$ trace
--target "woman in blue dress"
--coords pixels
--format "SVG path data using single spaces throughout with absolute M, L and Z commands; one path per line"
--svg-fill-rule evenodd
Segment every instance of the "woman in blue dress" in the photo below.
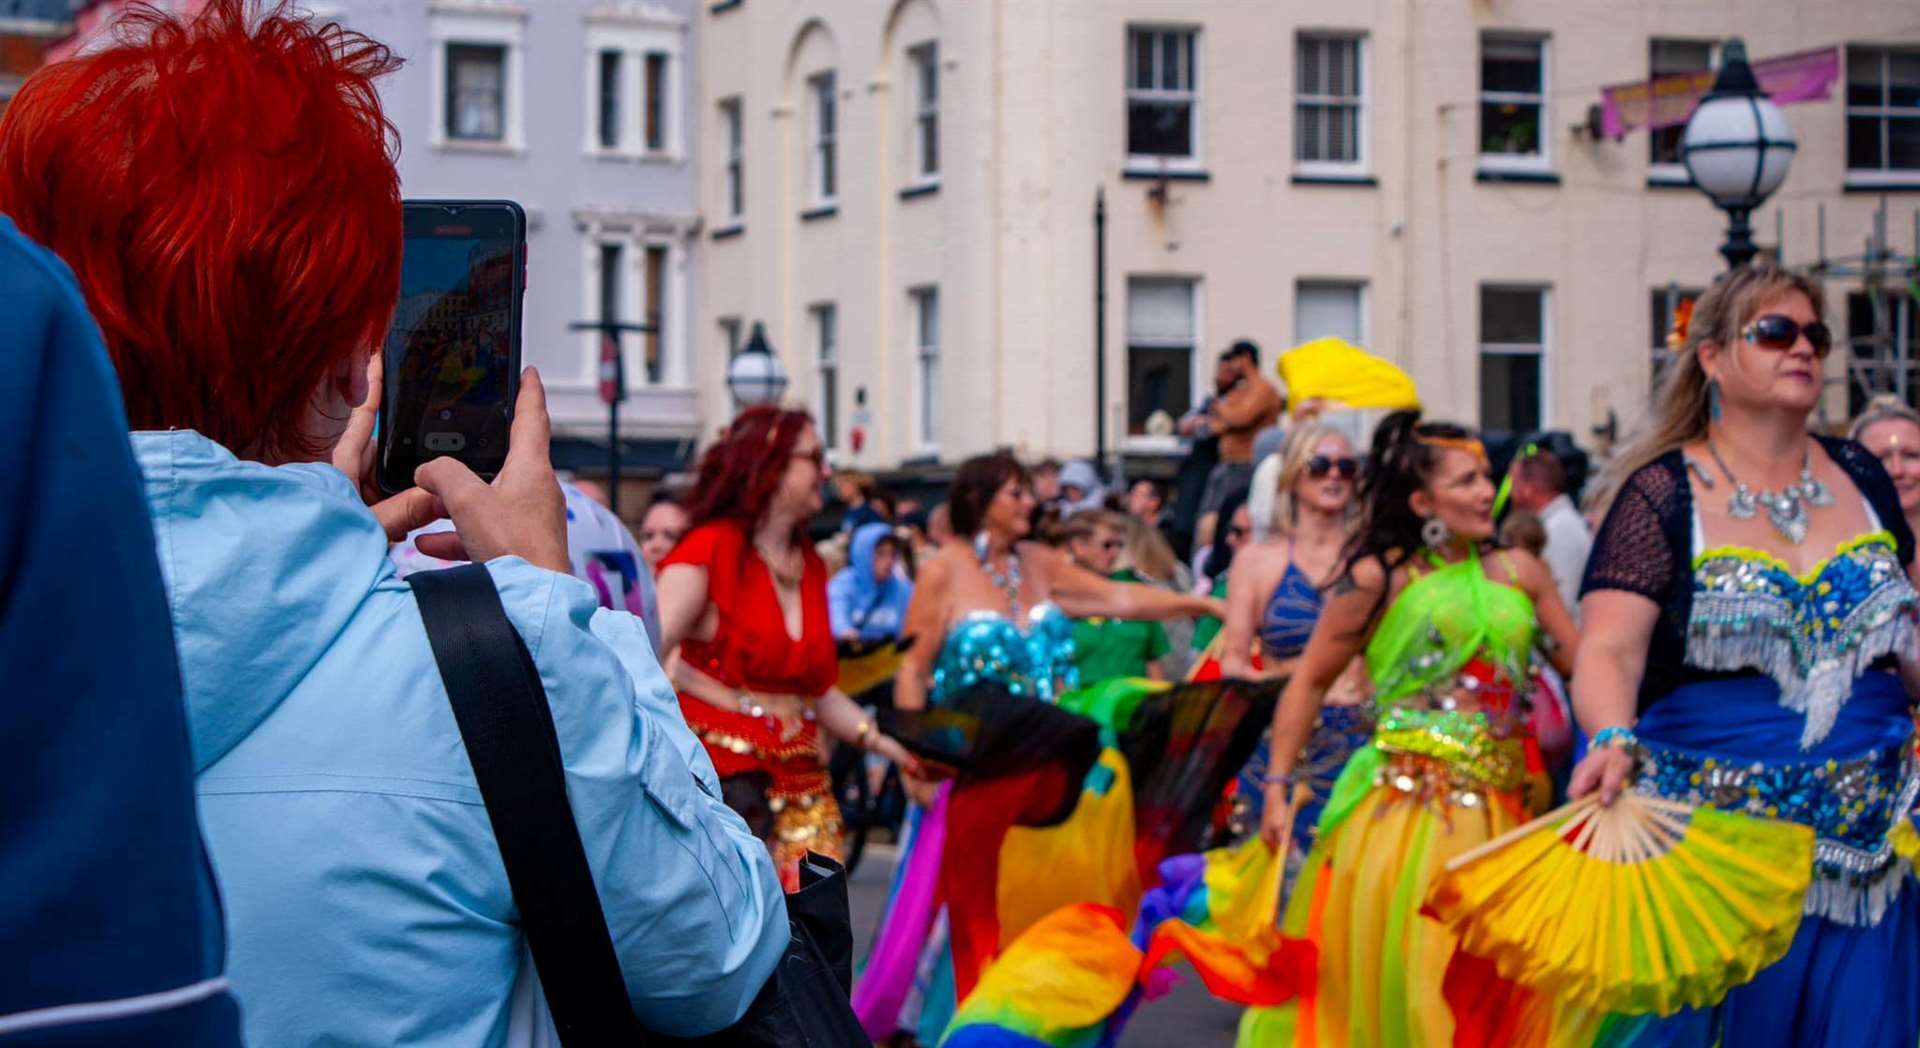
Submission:
M 1076 565 L 1066 553 L 1027 540 L 1035 501 L 1028 473 L 1011 455 L 1003 453 L 967 460 L 956 475 L 948 503 L 955 533 L 972 541 L 951 543 L 921 568 L 904 633 L 914 638 L 895 683 L 895 705 L 906 711 L 941 705 L 976 684 L 991 683 L 1012 694 L 1050 703 L 1072 686 L 1072 618 L 1163 619 L 1221 613 L 1221 602 L 1108 579 Z M 997 944 L 957 942 L 962 967 L 956 984 L 953 953 L 942 928 L 964 929 L 969 922 L 938 912 L 926 883 L 929 871 L 939 868 L 945 809 L 954 786 L 906 778 L 917 807 L 901 850 L 894 891 L 853 1002 L 869 1033 L 879 1041 L 904 1033 L 936 1044 L 970 978 L 971 959 L 991 956 Z
M 1223 677 L 1283 677 L 1291 674 L 1321 613 L 1322 587 L 1338 574 L 1353 525 L 1356 484 L 1360 463 L 1347 436 L 1322 423 L 1308 423 L 1293 430 L 1281 452 L 1273 497 L 1255 491 L 1248 505 L 1260 507 L 1254 530 L 1267 536 L 1237 552 L 1230 575 L 1221 658 Z M 1321 806 L 1350 754 L 1370 739 L 1373 728 L 1363 664 L 1359 673 L 1346 676 L 1322 709 L 1300 766 L 1313 795 L 1295 818 L 1296 846 L 1288 852 L 1290 875 L 1311 848 L 1311 834 Z M 1236 839 L 1259 831 L 1269 759 L 1268 739 L 1264 736 L 1239 776 L 1234 790 L 1230 827 Z M 1255 670 L 1252 657 L 1257 646 L 1261 666 Z
M 1620 454 L 1611 508 L 1596 541 L 1584 586 L 1582 639 L 1573 685 L 1576 711 L 1594 746 L 1572 776 L 1571 793 L 1613 799 L 1622 789 L 1806 825 L 1815 832 L 1814 869 L 1797 932 L 1787 955 L 1707 1010 L 1611 1021 L 1608 1044 L 1912 1047 L 1920 1037 L 1920 887 L 1895 847 L 1920 787 L 1914 761 L 1915 608 L 1913 537 L 1887 473 L 1862 445 L 1808 434 L 1833 338 L 1822 321 L 1823 296 L 1809 281 L 1763 262 L 1733 270 L 1698 301 L 1684 345 L 1669 370 L 1650 433 Z

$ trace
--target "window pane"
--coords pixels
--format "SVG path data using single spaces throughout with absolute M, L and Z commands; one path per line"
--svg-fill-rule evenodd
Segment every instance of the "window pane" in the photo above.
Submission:
M 1129 151 L 1132 155 L 1187 157 L 1192 156 L 1192 113 L 1191 102 L 1134 102 L 1129 105 Z
M 1198 90 L 1197 46 L 1195 33 L 1191 33 L 1181 34 L 1184 41 L 1185 59 L 1184 67 L 1185 79 L 1185 88 L 1189 90 Z
M 833 75 L 825 75 L 815 78 L 817 129 L 819 136 L 824 137 L 833 135 L 836 129 L 835 94 L 835 84 Z
M 1883 102 L 1883 85 L 1884 51 L 1876 48 L 1849 47 L 1847 58 L 1847 104 L 1851 106 L 1880 106 Z
M 939 302 L 937 290 L 929 290 L 921 293 L 919 318 L 918 343 L 923 350 L 937 349 L 939 342 Z
M 602 243 L 599 247 L 599 286 L 600 320 L 620 320 L 621 314 L 620 281 L 622 277 L 623 252 L 621 243 Z
M 924 105 L 931 105 L 938 100 L 938 74 L 937 47 L 931 43 L 918 49 L 916 59 L 919 76 L 920 102 Z
M 1691 73 L 1712 68 L 1711 45 L 1705 42 L 1655 39 L 1650 43 L 1650 74 L 1655 77 L 1683 73 Z
M 1533 104 L 1501 103 L 1483 103 L 1481 107 L 1482 153 L 1505 155 L 1538 155 L 1540 151 L 1540 106 Z
M 1879 170 L 1883 167 L 1882 136 L 1885 121 L 1878 116 L 1850 116 L 1847 121 L 1847 165 L 1850 169 L 1863 170 Z
M 726 134 L 731 154 L 736 156 L 740 154 L 743 137 L 742 115 L 739 101 L 731 100 L 723 104 L 723 112 L 726 125 Z
M 1191 343 L 1195 337 L 1193 283 L 1186 281 L 1136 279 L 1128 282 L 1128 340 L 1134 342 L 1168 342 Z
M 1133 58 L 1128 85 L 1132 88 L 1151 88 L 1154 84 L 1154 44 L 1153 33 L 1135 30 L 1131 35 Z
M 1299 343 L 1323 337 L 1337 337 L 1356 343 L 1362 343 L 1362 286 L 1357 284 L 1301 283 L 1296 287 L 1295 342 Z
M 1482 288 L 1481 292 L 1480 341 L 1484 344 L 1519 345 L 1540 345 L 1543 339 L 1542 293 L 1538 290 L 1520 289 Z
M 1352 93 L 1348 87 L 1348 81 L 1350 76 L 1349 63 L 1351 57 L 1339 41 L 1327 41 L 1325 46 L 1327 63 L 1326 72 L 1326 86 L 1329 94 L 1348 95 Z
M 1481 425 L 1483 430 L 1526 433 L 1538 430 L 1540 425 L 1540 356 L 1533 354 L 1483 355 L 1481 359 Z
M 1298 93 L 1304 95 L 1318 95 L 1323 93 L 1321 71 L 1323 42 L 1315 38 L 1302 37 L 1298 40 L 1296 79 Z
M 1324 119 L 1323 107 L 1316 105 L 1301 105 L 1298 109 L 1296 128 L 1297 158 L 1301 160 L 1319 161 L 1328 159 L 1322 144 L 1322 123 Z
M 1887 120 L 1888 156 L 1889 169 L 1910 171 L 1920 169 L 1920 117 L 1900 117 Z
M 1680 148 L 1685 129 L 1684 125 L 1650 130 L 1649 134 L 1650 148 L 1650 162 L 1655 163 L 1676 164 L 1681 163 Z
M 937 117 L 930 115 L 924 117 L 919 121 L 921 156 L 920 174 L 933 175 L 939 173 L 938 124 Z
M 619 146 L 620 128 L 620 114 L 619 109 L 621 53 L 617 51 L 604 51 L 599 54 L 599 93 L 598 136 L 599 144 L 606 149 Z
M 1129 432 L 1136 435 L 1146 432 L 1146 420 L 1157 410 L 1176 418 L 1193 406 L 1192 393 L 1192 348 L 1175 348 L 1130 346 L 1128 352 L 1128 408 Z
M 1894 51 L 1889 53 L 1888 66 L 1888 105 L 1895 107 L 1920 107 L 1920 51 Z
M 649 52 L 645 60 L 645 143 L 648 150 L 657 151 L 665 149 L 665 113 L 667 85 L 667 55 Z
M 453 138 L 499 140 L 503 138 L 504 116 L 504 46 L 448 45 L 448 135 Z
M 1650 320 L 1651 324 L 1651 338 L 1648 344 L 1657 350 L 1666 348 L 1666 337 L 1671 328 L 1671 314 L 1668 289 L 1658 288 L 1651 292 Z
M 1180 90 L 1185 88 L 1187 81 L 1183 67 L 1183 42 L 1179 33 L 1164 33 L 1160 35 L 1161 47 L 1161 79 L 1158 86 L 1167 90 Z
M 1542 87 L 1541 47 L 1538 42 L 1491 39 L 1483 41 L 1481 69 L 1482 90 L 1532 94 L 1540 94 Z
M 646 307 L 645 322 L 655 329 L 645 334 L 645 359 L 648 381 L 655 384 L 662 380 L 663 346 L 660 328 L 662 322 L 667 264 L 667 249 L 662 246 L 647 246 L 645 254 L 645 275 Z

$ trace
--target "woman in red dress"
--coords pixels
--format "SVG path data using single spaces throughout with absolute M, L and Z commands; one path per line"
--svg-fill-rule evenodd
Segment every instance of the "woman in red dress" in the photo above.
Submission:
M 809 850 L 841 860 L 843 827 L 827 770 L 821 730 L 916 772 L 922 766 L 837 688 L 837 649 L 830 627 L 827 598 L 828 572 L 805 540 L 805 524 L 820 510 L 824 463 L 821 439 L 806 413 L 759 406 L 738 416 L 723 439 L 703 455 L 688 512 L 691 529 L 660 565 L 658 581 L 663 654 L 679 649 L 673 679 L 686 722 L 701 739 L 721 779 L 724 799 L 766 841 L 789 889 L 794 888 L 798 860 Z

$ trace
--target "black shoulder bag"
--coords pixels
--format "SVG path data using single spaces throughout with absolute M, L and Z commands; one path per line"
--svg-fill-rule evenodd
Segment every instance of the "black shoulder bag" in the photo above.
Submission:
M 666 1037 L 644 1030 L 635 1017 L 566 793 L 563 765 L 547 698 L 528 650 L 507 617 L 486 567 L 472 564 L 408 577 L 496 838 L 524 931 L 557 1032 L 567 1048 L 586 1046 L 694 1045 L 781 1048 L 866 1048 L 870 1043 L 850 1007 L 852 941 L 844 870 L 830 860 L 812 854 L 801 866 L 801 890 L 787 897 L 791 937 L 780 963 L 741 1021 L 715 1034 L 691 1040 Z

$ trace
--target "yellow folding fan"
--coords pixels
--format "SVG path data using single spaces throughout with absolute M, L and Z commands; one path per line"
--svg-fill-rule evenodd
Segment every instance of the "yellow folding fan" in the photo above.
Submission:
M 1424 911 L 1454 928 L 1467 952 L 1494 961 L 1501 975 L 1536 991 L 1602 1012 L 1669 1015 L 1683 1008 L 1709 1006 L 1787 952 L 1799 922 L 1812 867 L 1813 833 L 1806 826 L 1685 805 L 1629 792 L 1603 807 L 1595 794 L 1555 810 L 1451 861 L 1430 888 Z

